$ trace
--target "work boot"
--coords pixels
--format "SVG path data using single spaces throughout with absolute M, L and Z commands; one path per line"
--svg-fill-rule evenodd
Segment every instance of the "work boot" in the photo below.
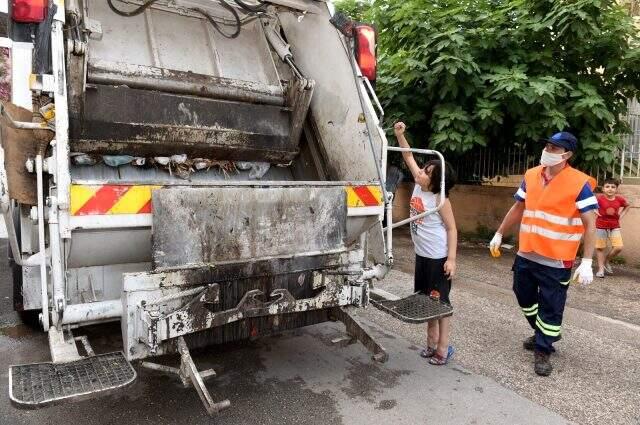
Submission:
M 536 339 L 535 335 L 533 335 L 523 341 L 523 348 L 526 350 L 531 351 L 535 351 Z M 557 340 L 558 341 L 562 340 L 562 336 L 560 335 Z
M 530 351 L 534 351 L 535 350 L 536 338 L 534 334 L 533 336 L 529 337 L 523 341 L 523 348 L 526 350 Z
M 535 351 L 534 356 L 534 369 L 536 374 L 540 376 L 548 376 L 552 373 L 553 368 L 549 360 L 550 354 L 539 351 Z

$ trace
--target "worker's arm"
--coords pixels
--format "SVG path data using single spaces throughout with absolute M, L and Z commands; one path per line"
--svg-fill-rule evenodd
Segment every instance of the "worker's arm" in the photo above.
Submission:
M 498 234 L 504 235 L 505 233 L 510 231 L 510 229 L 521 222 L 525 208 L 525 203 L 521 201 L 516 201 L 512 206 L 505 216 L 497 231 Z
M 397 122 L 394 126 L 394 132 L 399 145 L 402 148 L 411 148 L 405 137 L 404 133 L 406 129 L 406 125 L 402 122 Z M 412 152 L 402 152 L 403 159 L 411 173 L 414 178 L 414 180 L 421 170 L 414 158 Z
M 523 198 L 516 194 L 516 201 L 507 213 L 504 218 L 498 229 L 489 243 L 489 248 L 493 257 L 500 257 L 500 248 L 502 244 L 502 237 L 504 233 L 509 231 L 513 226 L 521 221 L 525 208 L 525 203 Z M 520 192 L 523 189 L 519 189 Z
M 596 217 L 595 210 L 592 210 L 581 213 L 581 218 L 585 229 L 583 245 L 583 259 L 591 259 L 593 256 L 595 246 L 596 232 Z
M 443 206 L 439 212 L 446 229 L 447 235 L 447 245 L 448 247 L 447 260 L 444 265 L 444 272 L 450 279 L 454 277 L 456 270 L 457 242 L 457 230 L 451 204 L 449 199 L 445 199 Z

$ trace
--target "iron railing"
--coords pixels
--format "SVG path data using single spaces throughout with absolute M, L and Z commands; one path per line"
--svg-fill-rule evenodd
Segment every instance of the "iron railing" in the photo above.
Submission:
M 631 130 L 630 134 L 624 136 L 624 144 L 619 157 L 619 168 L 616 173 L 619 178 L 623 181 L 627 178 L 640 178 L 640 104 L 637 99 L 629 100 L 628 114 L 625 118 L 628 123 Z

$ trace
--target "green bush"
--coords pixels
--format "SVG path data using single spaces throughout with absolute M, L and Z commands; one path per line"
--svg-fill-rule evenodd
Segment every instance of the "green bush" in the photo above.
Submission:
M 629 130 L 620 116 L 626 112 L 626 99 L 636 95 L 640 86 L 640 54 L 638 33 L 626 11 L 613 0 L 411 0 L 399 1 L 377 0 L 345 0 L 337 3 L 339 9 L 359 20 L 375 23 L 379 34 L 379 72 L 377 91 L 387 111 L 387 126 L 397 119 L 405 120 L 418 147 L 430 146 L 451 153 L 464 153 L 479 145 L 497 148 L 509 145 L 521 146 L 562 129 L 574 131 L 583 145 L 577 160 L 585 167 L 612 165 L 622 134 Z

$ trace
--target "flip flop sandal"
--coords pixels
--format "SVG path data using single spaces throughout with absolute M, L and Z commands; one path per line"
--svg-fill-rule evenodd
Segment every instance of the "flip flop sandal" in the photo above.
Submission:
M 448 349 L 447 356 L 446 358 L 436 353 L 429 359 L 429 363 L 433 365 L 446 365 L 450 359 L 452 359 L 454 355 L 455 351 L 455 349 L 451 346 L 449 346 Z
M 431 358 L 435 355 L 436 351 L 436 349 L 431 347 L 426 347 L 420 351 L 420 356 L 424 358 Z

